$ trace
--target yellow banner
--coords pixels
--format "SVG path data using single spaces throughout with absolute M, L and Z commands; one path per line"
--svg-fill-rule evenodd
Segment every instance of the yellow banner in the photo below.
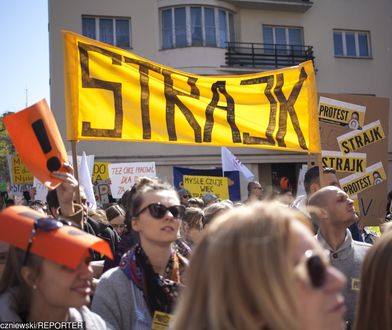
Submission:
M 260 73 L 235 76 L 200 76 L 183 72 L 160 65 L 137 56 L 122 49 L 69 32 L 63 32 L 65 48 L 65 80 L 66 100 L 67 140 L 111 140 L 170 143 L 198 145 L 252 147 L 297 151 L 321 152 L 318 124 L 316 85 L 313 65 L 311 61 L 293 67 Z
M 191 192 L 193 197 L 201 197 L 206 194 L 214 194 L 220 199 L 229 199 L 228 181 L 228 177 L 205 176 L 201 176 L 183 175 L 183 182 L 184 188 Z
M 354 152 L 366 146 L 385 139 L 385 134 L 382 128 L 381 124 L 379 120 L 378 120 L 364 126 L 362 130 L 356 130 L 346 134 L 337 137 L 337 141 L 340 149 L 343 153 L 347 153 Z

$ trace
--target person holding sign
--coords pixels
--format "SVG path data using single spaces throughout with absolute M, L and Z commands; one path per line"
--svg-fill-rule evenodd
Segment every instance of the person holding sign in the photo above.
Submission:
M 55 220 L 24 206 L 14 206 L 0 212 L 0 239 L 11 244 L 5 268 L 0 281 L 0 322 L 53 322 L 64 325 L 68 322 L 73 322 L 67 326 L 78 326 L 88 330 L 109 328 L 102 319 L 87 308 L 92 292 L 92 270 L 89 264 L 89 249 L 93 249 L 100 253 L 112 257 L 110 248 L 106 242 L 101 239 L 88 234 L 62 221 Z M 24 325 L 31 325 L 35 323 L 28 323 Z
M 345 282 L 344 275 L 329 264 L 327 255 L 315 239 L 310 229 L 310 225 L 301 213 L 276 202 L 272 203 L 261 202 L 232 209 L 219 216 L 209 226 L 194 252 L 187 275 L 187 286 L 178 304 L 174 319 L 173 330 L 195 330 L 206 329 L 223 330 L 227 329 L 312 330 L 343 330 L 344 300 L 340 292 Z
M 185 210 L 184 206 L 180 204 L 179 196 L 172 186 L 167 183 L 155 180 L 150 183 L 146 183 L 136 190 L 130 201 L 129 211 L 132 215 L 131 225 L 133 230 L 139 235 L 139 242 L 123 255 L 119 267 L 108 270 L 102 276 L 96 290 L 92 305 L 92 310 L 100 315 L 117 329 L 163 329 L 167 327 L 177 298 L 179 289 L 183 282 L 183 272 L 188 261 L 173 246 L 178 236 L 181 220 Z

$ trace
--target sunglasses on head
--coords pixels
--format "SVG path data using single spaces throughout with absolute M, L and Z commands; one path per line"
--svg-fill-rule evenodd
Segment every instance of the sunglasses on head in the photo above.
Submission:
M 327 263 L 323 257 L 310 250 L 306 250 L 303 258 L 299 264 L 296 268 L 298 272 L 303 276 L 301 277 L 307 277 L 309 281 L 313 288 L 318 289 L 324 286 L 326 282 L 327 278 Z
M 135 214 L 135 217 L 139 216 L 142 213 L 148 209 L 152 217 L 157 218 L 155 219 L 160 219 L 164 217 L 168 211 L 172 214 L 174 218 L 182 218 L 183 215 L 185 211 L 185 207 L 181 205 L 176 205 L 168 207 L 160 203 L 153 203 L 148 205 Z
M 29 256 L 31 251 L 32 245 L 36 235 L 37 231 L 40 230 L 46 232 L 50 232 L 58 229 L 64 226 L 65 225 L 70 225 L 72 224 L 66 221 L 61 221 L 45 218 L 40 218 L 35 220 L 33 226 L 31 234 L 25 254 L 23 264 L 24 267 L 27 264 Z

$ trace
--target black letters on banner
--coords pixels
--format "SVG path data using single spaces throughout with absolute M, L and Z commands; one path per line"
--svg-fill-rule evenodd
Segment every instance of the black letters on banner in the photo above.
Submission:
M 241 143 L 240 131 L 239 130 L 235 123 L 235 107 L 233 98 L 227 93 L 226 88 L 226 81 L 216 81 L 211 87 L 213 95 L 212 99 L 210 103 L 206 109 L 206 124 L 205 122 L 203 141 L 206 142 L 211 142 L 211 138 L 214 121 L 213 113 L 215 108 L 218 108 L 227 111 L 227 120 L 231 128 L 232 132 L 232 139 L 233 143 Z M 224 95 L 226 99 L 227 105 L 226 107 L 218 106 L 219 96 L 218 91 Z
M 166 101 L 166 119 L 167 129 L 170 141 L 177 141 L 177 137 L 174 118 L 174 109 L 175 105 L 177 105 L 194 131 L 194 136 L 195 142 L 201 143 L 201 127 L 195 118 L 190 110 L 179 100 L 178 95 L 191 97 L 199 100 L 200 94 L 199 90 L 196 85 L 197 78 L 188 77 L 187 83 L 191 87 L 191 91 L 190 95 L 187 94 L 181 91 L 178 91 L 173 88 L 173 80 L 171 76 L 171 72 L 167 70 L 163 69 L 162 73 L 164 77 L 164 90 Z
M 82 76 L 82 88 L 93 88 L 104 89 L 112 91 L 114 96 L 115 120 L 114 125 L 114 129 L 109 129 L 91 128 L 91 122 L 82 122 L 82 136 L 101 137 L 121 138 L 122 134 L 123 116 L 122 95 L 121 91 L 122 85 L 121 83 L 111 82 L 90 77 L 89 66 L 89 60 L 88 51 L 96 52 L 112 58 L 112 65 L 121 65 L 121 55 L 117 54 L 95 46 L 79 42 L 78 46 L 80 54 L 80 61 Z

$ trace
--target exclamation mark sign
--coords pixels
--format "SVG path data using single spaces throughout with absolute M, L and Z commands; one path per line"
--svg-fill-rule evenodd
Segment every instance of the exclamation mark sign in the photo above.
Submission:
M 42 150 L 45 154 L 49 153 L 52 149 L 52 147 L 42 119 L 40 119 L 32 123 L 32 127 L 35 134 L 38 140 Z M 49 158 L 47 161 L 47 169 L 51 172 L 59 170 L 61 166 L 61 162 L 60 162 L 59 158 L 54 156 L 54 157 Z

